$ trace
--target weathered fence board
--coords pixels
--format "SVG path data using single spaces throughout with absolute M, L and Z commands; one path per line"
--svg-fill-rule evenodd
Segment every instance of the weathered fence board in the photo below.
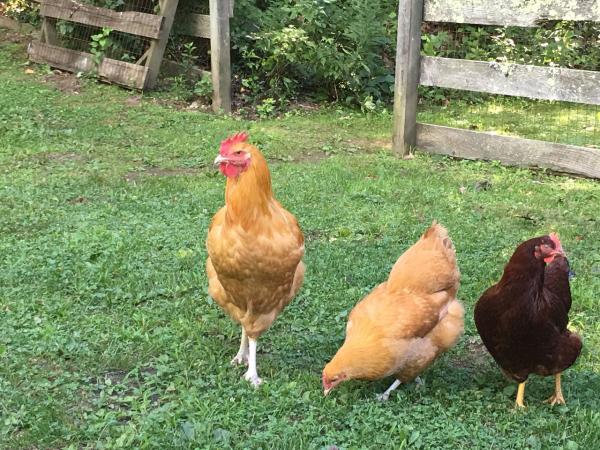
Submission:
M 211 51 L 211 71 L 213 87 L 213 110 L 217 112 L 231 113 L 231 76 L 230 53 L 230 32 L 229 27 L 230 5 L 229 1 L 215 0 L 210 0 L 210 25 L 211 35 L 210 39 Z
M 575 174 L 587 177 L 600 178 L 600 149 L 595 149 L 563 144 L 540 141 L 453 128 L 419 123 L 417 137 L 417 146 L 429 152 L 467 159 L 498 160 L 504 164 L 525 167 L 537 167 L 548 168 L 555 171 Z
M 594 21 L 600 21 L 600 0 L 506 0 L 502 1 L 494 0 L 425 0 L 424 20 L 432 22 L 446 22 L 491 25 L 535 27 L 540 21 L 549 20 Z
M 521 96 L 538 99 L 564 101 L 600 105 L 600 72 L 551 67 L 465 60 L 436 57 L 421 57 L 420 84 L 425 85 L 513 96 Z
M 397 47 L 394 102 L 393 149 L 397 154 L 407 155 L 416 142 L 416 112 L 418 100 L 418 86 L 419 76 L 421 28 L 423 5 L 422 0 L 400 0 L 399 4 L 398 19 Z
M 174 20 L 178 4 L 178 0 L 159 0 L 160 15 L 164 18 L 163 26 L 158 39 L 152 41 L 148 54 L 146 65 L 148 72 L 144 88 L 150 89 L 155 86 L 158 76 L 161 64 Z
M 107 9 L 80 3 L 73 0 L 43 0 L 40 7 L 40 13 L 42 16 L 65 20 L 98 27 L 107 27 L 113 30 L 129 33 L 154 39 L 159 37 L 164 18 L 157 15 L 133 11 L 123 12 L 118 12 Z
M 67 49 L 61 47 L 34 41 L 28 46 L 28 52 L 31 60 L 35 62 L 44 63 L 57 68 L 74 72 L 92 72 L 96 68 L 93 59 L 93 55 L 83 52 Z M 104 58 L 97 68 L 97 75 L 102 78 L 118 84 L 139 89 L 143 88 L 146 75 L 148 69 L 146 67 L 112 59 Z
M 202 14 L 187 14 L 184 16 L 180 16 L 176 17 L 177 31 L 182 34 L 192 36 L 204 38 L 211 38 L 210 25 L 210 16 Z

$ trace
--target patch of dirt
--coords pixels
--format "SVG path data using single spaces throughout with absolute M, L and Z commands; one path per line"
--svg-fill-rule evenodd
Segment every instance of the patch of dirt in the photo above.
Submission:
M 53 72 L 47 75 L 43 78 L 43 82 L 51 85 L 60 91 L 64 93 L 75 95 L 79 94 L 82 86 L 81 80 L 73 74 L 56 70 L 53 71 Z
M 387 150 L 391 150 L 392 146 L 391 139 L 389 140 L 377 139 L 373 140 L 363 139 L 354 139 L 348 141 L 348 143 L 357 147 L 361 150 L 372 151 L 377 151 L 383 149 Z
M 293 156 L 275 156 L 268 159 L 269 165 L 276 165 L 282 163 L 315 163 L 321 161 L 330 157 L 332 155 L 320 150 L 317 150 L 306 153 Z
M 42 159 L 48 162 L 64 163 L 72 161 L 81 161 L 85 159 L 85 156 L 74 152 L 47 152 L 43 153 L 36 155 L 39 159 Z
M 125 105 L 131 107 L 135 107 L 140 105 L 141 104 L 142 96 L 140 95 L 136 95 L 130 97 L 125 100 Z
M 134 182 L 139 179 L 143 177 L 161 177 L 184 176 L 191 176 L 196 175 L 204 169 L 201 167 L 199 168 L 177 168 L 171 169 L 155 168 L 151 168 L 143 169 L 139 171 L 131 171 L 124 175 L 124 179 L 128 182 Z
M 456 357 L 451 359 L 450 362 L 454 367 L 469 369 L 479 369 L 490 364 L 491 358 L 486 349 L 479 336 L 472 336 L 467 338 L 463 353 Z
M 80 197 L 73 198 L 68 200 L 68 203 L 73 205 L 80 204 L 84 204 L 89 202 L 89 200 L 88 198 L 83 196 L 78 196 Z
M 146 367 L 139 369 L 139 374 L 133 374 L 128 377 L 128 372 L 121 370 L 108 371 L 94 379 L 90 379 L 90 384 L 94 385 L 93 395 L 94 399 L 88 402 L 90 405 L 96 403 L 103 393 L 107 393 L 105 400 L 107 408 L 119 412 L 117 419 L 120 422 L 128 422 L 131 418 L 128 412 L 130 408 L 130 398 L 136 394 L 136 390 L 150 377 L 156 375 L 157 371 L 154 367 Z M 150 397 L 152 408 L 160 406 L 160 397 L 157 393 L 153 393 Z

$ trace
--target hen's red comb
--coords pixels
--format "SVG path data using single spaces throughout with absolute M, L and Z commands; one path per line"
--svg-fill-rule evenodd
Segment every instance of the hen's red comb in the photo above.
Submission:
M 249 136 L 247 132 L 240 132 L 222 141 L 220 147 L 220 155 L 227 155 L 230 151 L 232 146 L 239 143 L 243 143 L 248 141 Z
M 556 249 L 562 251 L 562 247 L 558 234 L 554 232 L 553 232 L 549 234 L 550 239 L 554 242 Z

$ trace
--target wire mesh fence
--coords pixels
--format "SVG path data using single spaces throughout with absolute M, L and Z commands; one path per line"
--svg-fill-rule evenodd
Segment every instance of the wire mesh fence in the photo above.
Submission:
M 75 50 L 87 52 L 101 52 L 103 57 L 134 63 L 142 57 L 151 44 L 151 38 L 137 35 L 140 27 L 133 22 L 127 32 L 114 30 L 109 27 L 102 27 L 78 23 L 69 20 L 58 19 L 56 25 L 59 41 L 64 47 Z M 157 0 L 78 0 L 76 4 L 93 6 L 104 8 L 117 12 L 137 12 L 149 14 L 155 14 L 159 8 Z M 102 37 L 101 46 L 93 43 L 98 41 Z
M 422 122 L 523 137 L 595 148 L 600 148 L 600 106 L 566 102 L 539 100 L 455 90 L 433 87 L 420 86 L 420 103 L 419 118 Z M 422 31 L 422 53 L 426 55 L 469 60 L 492 61 L 509 64 L 526 64 L 596 71 L 600 71 L 600 26 L 590 22 L 552 22 L 532 28 L 462 25 L 442 23 L 424 23 Z

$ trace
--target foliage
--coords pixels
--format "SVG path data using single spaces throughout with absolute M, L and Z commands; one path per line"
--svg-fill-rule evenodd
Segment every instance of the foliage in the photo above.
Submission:
M 128 104 L 131 92 L 85 80 L 77 96 L 57 91 L 45 74 L 24 73 L 24 47 L 7 41 L 0 30 L 0 214 L 0 449 L 60 448 L 357 449 L 367 448 L 464 449 L 473 448 L 594 449 L 600 440 L 600 317 L 598 312 L 600 185 L 595 182 L 502 167 L 493 163 L 458 161 L 419 154 L 412 160 L 397 159 L 384 148 L 389 139 L 390 116 L 376 114 L 365 115 L 341 108 L 254 122 L 168 108 L 144 96 L 138 105 Z M 259 369 L 266 382 L 257 392 L 241 379 L 242 371 L 227 364 L 238 348 L 239 330 L 208 297 L 203 266 L 206 255 L 204 240 L 212 215 L 223 203 L 224 178 L 211 166 L 221 139 L 238 130 L 247 130 L 269 159 L 277 198 L 298 217 L 306 236 L 307 279 L 300 293 L 259 342 Z M 457 246 L 462 277 L 460 296 L 467 310 L 466 336 L 424 375 L 424 386 L 403 385 L 385 405 L 374 400 L 388 382 L 351 382 L 323 398 L 319 370 L 341 344 L 348 310 L 387 274 L 396 258 L 435 217 L 448 227 Z M 584 351 L 578 363 L 562 376 L 568 406 L 552 407 L 540 402 L 553 391 L 552 379 L 531 378 L 527 388 L 528 411 L 513 411 L 514 386 L 507 382 L 479 345 L 471 313 L 478 295 L 498 277 L 516 242 L 550 230 L 558 231 L 576 272 L 571 326 L 584 336 Z M 447 109 L 429 112 L 441 120 L 466 106 L 450 104 Z M 540 109 L 540 124 L 553 118 Z M 513 122 L 523 105 L 513 107 Z M 490 188 L 477 189 L 485 179 Z
M 301 96 L 307 96 L 313 99 L 339 101 L 369 110 L 369 106 L 391 102 L 393 95 L 397 0 L 379 0 L 368 2 L 361 0 L 236 0 L 232 29 L 233 60 L 239 94 L 245 102 L 261 106 L 263 99 L 276 98 L 280 104 Z M 423 26 L 423 54 L 484 60 L 497 60 L 528 64 L 551 65 L 591 70 L 600 70 L 600 25 L 588 22 L 547 22 L 536 28 L 502 27 L 428 23 Z M 128 61 L 137 59 L 143 52 L 143 41 L 123 33 L 115 43 L 112 57 Z M 482 101 L 479 94 L 457 91 L 449 92 L 434 88 L 421 88 L 423 98 L 443 103 L 449 99 L 464 99 L 474 102 Z M 22 20 L 35 20 L 36 4 L 28 0 L 8 0 L 8 13 Z M 179 61 L 186 58 L 186 47 L 190 38 L 178 35 L 176 29 L 169 42 L 167 53 L 171 59 Z M 181 0 L 179 7 L 180 13 L 195 12 L 207 13 L 207 2 Z M 128 5 L 124 0 L 88 0 L 97 5 L 123 11 Z M 195 43 L 194 65 L 206 63 L 207 46 Z M 158 3 L 154 0 L 143 0 L 135 6 L 146 11 L 153 11 Z M 67 35 L 75 35 L 81 31 L 76 27 L 67 30 Z
M 294 97 L 302 90 L 311 92 L 318 98 L 331 98 L 359 105 L 368 95 L 377 99 L 389 97 L 392 91 L 393 83 L 391 58 L 395 17 L 395 1 L 364 2 L 357 0 L 342 2 L 327 0 L 275 1 L 263 2 L 262 7 L 249 0 L 242 0 L 236 3 L 236 12 L 244 11 L 234 16 L 232 31 L 233 48 L 237 53 L 237 65 L 243 79 L 251 79 L 251 95 L 258 97 L 283 96 Z
M 39 18 L 39 4 L 32 0 L 5 0 L 0 2 L 0 15 L 5 15 L 21 22 L 30 23 L 34 25 L 38 25 L 40 21 Z
M 91 36 L 90 51 L 92 55 L 92 62 L 93 60 L 96 72 L 112 43 L 110 36 L 112 29 L 105 27 L 100 32 Z

